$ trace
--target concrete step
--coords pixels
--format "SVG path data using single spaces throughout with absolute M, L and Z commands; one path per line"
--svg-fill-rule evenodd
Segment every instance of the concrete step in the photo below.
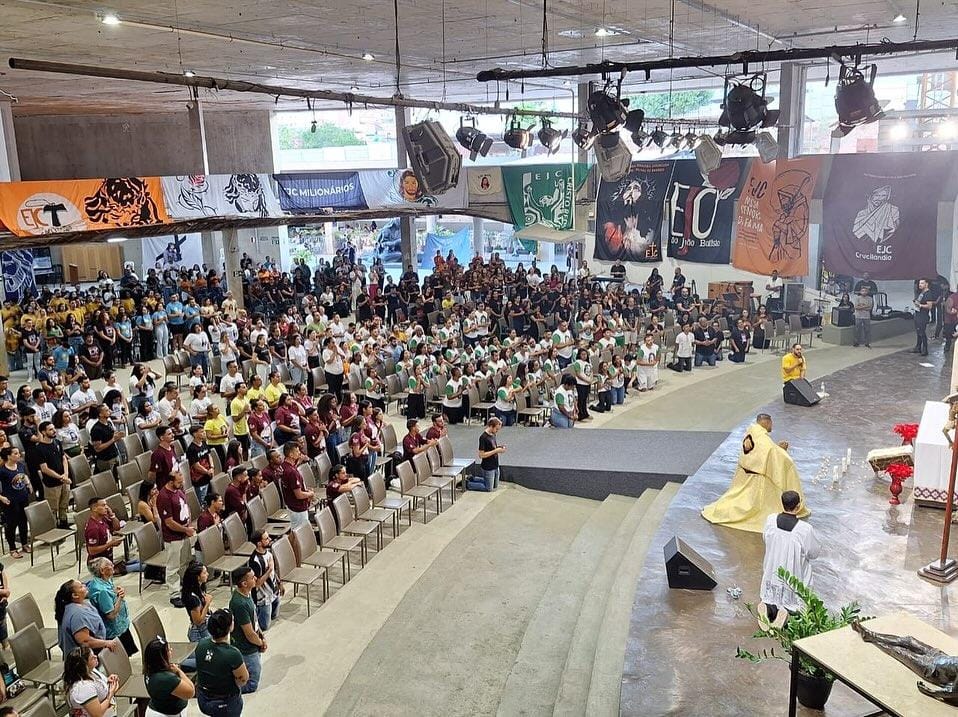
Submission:
M 504 717 L 519 715 L 549 715 L 552 711 L 572 633 L 597 566 L 620 525 L 636 502 L 634 498 L 611 495 L 597 507 L 580 529 L 562 557 L 528 623 L 519 650 L 500 697 L 497 713 Z
M 616 579 L 609 594 L 606 610 L 599 632 L 586 713 L 592 717 L 619 717 L 621 679 L 632 610 L 637 581 L 646 559 L 660 559 L 658 554 L 649 555 L 651 541 L 667 509 L 679 487 L 677 483 L 668 483 L 657 495 L 622 558 Z
M 578 717 L 584 714 L 587 704 L 599 632 L 607 607 L 609 593 L 616 579 L 623 555 L 628 549 L 633 537 L 639 529 L 659 492 L 658 490 L 647 490 L 635 501 L 613 536 L 596 567 L 592 580 L 573 629 L 560 680 L 555 697 L 553 714 L 568 717 Z

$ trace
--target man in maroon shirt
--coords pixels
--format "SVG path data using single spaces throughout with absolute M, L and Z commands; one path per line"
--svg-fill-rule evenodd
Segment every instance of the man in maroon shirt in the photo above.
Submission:
M 183 567 L 188 564 L 192 556 L 192 544 L 196 531 L 190 524 L 191 517 L 183 488 L 183 476 L 178 471 L 171 473 L 166 484 L 159 492 L 157 499 L 157 508 L 160 515 L 166 560 L 165 581 L 169 591 L 171 604 L 178 608 L 182 608 L 182 601 L 180 597 L 179 590 Z
M 205 495 L 205 510 L 198 516 L 196 529 L 198 533 L 210 527 L 219 525 L 221 521 L 221 514 L 224 508 L 224 502 L 223 497 L 214 492 L 210 491 Z
M 433 415 L 431 420 L 432 422 L 430 427 L 426 434 L 426 440 L 434 440 L 437 442 L 442 437 L 447 435 L 447 429 L 444 417 L 441 413 L 438 413 Z
M 248 530 L 247 489 L 248 478 L 247 469 L 241 466 L 232 469 L 231 476 L 231 481 L 227 486 L 224 497 L 225 511 L 226 517 L 236 512 Z
M 304 480 L 297 467 L 301 457 L 301 452 L 298 444 L 291 442 L 283 446 L 284 459 L 279 473 L 280 483 L 290 519 L 290 524 L 292 528 L 308 523 L 308 509 L 314 497 L 314 491 L 306 488 Z
M 268 453 L 268 465 L 262 469 L 262 476 L 267 482 L 278 483 L 282 472 L 283 456 L 283 452 L 279 449 L 271 449 Z
M 152 451 L 150 467 L 148 473 L 148 480 L 155 483 L 162 494 L 162 489 L 171 478 L 174 473 L 178 474 L 176 456 L 175 452 L 172 446 L 174 439 L 174 433 L 172 428 L 168 426 L 160 426 L 155 430 L 160 444 Z
M 119 521 L 111 515 L 108 505 L 104 499 L 94 497 L 89 500 L 88 504 L 90 515 L 84 531 L 84 541 L 87 547 L 87 559 L 88 563 L 95 558 L 104 557 L 113 562 L 113 549 L 123 544 L 124 539 L 118 536 L 114 537 L 113 532 L 120 529 Z
M 428 450 L 428 448 L 436 444 L 438 440 L 428 440 L 424 438 L 420 432 L 417 419 L 409 419 L 406 424 L 408 433 L 402 440 L 404 461 L 411 461 L 413 456 Z

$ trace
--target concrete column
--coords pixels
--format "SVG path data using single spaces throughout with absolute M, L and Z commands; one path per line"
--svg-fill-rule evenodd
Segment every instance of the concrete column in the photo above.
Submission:
M 196 167 L 195 171 L 204 175 L 209 173 L 209 162 L 203 113 L 203 107 L 201 101 L 193 101 L 188 104 L 189 122 L 188 144 L 183 149 L 190 154 L 191 165 Z
M 481 257 L 483 254 L 483 246 L 484 218 L 475 216 L 473 218 L 473 252 Z
M 401 239 L 401 248 L 403 271 L 408 267 L 417 270 L 418 266 L 415 248 L 415 238 L 414 217 L 402 217 L 400 221 Z M 408 108 L 396 107 L 394 112 L 397 147 L 397 164 L 400 169 L 408 167 L 408 157 L 402 135 L 402 129 L 411 122 L 410 112 Z
M 19 181 L 21 177 L 19 161 L 17 151 L 11 104 L 10 102 L 0 102 L 0 181 Z M 9 363 L 2 323 L 0 321 L 0 374 L 9 376 Z M 6 299 L 2 281 L 0 281 L 0 304 Z
M 576 96 L 577 108 L 577 112 L 582 116 L 588 116 L 587 105 L 589 93 L 589 82 L 580 82 L 577 86 Z M 577 162 L 585 164 L 588 160 L 588 150 L 577 147 Z
M 791 158 L 796 156 L 800 153 L 802 137 L 802 127 L 804 115 L 806 80 L 806 66 L 795 62 L 787 62 L 781 64 L 779 91 L 779 99 L 780 117 L 778 123 L 778 141 L 779 149 L 778 156 L 782 158 Z
M 241 254 L 239 242 L 239 233 L 236 228 L 222 230 L 222 235 L 225 249 L 226 279 L 226 285 L 237 304 L 238 309 L 245 308 L 243 295 L 242 272 L 240 265 Z

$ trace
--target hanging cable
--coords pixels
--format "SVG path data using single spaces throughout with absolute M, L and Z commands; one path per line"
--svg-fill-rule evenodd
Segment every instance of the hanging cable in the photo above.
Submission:
M 919 30 L 920 20 L 920 0 L 916 0 L 915 19 L 913 41 L 917 41 L 918 34 Z
M 543 0 L 542 7 L 542 27 L 541 50 L 541 57 L 542 67 L 549 67 L 548 56 L 548 0 Z
M 396 94 L 401 96 L 401 63 L 400 48 L 399 25 L 399 11 L 398 0 L 394 0 L 394 15 L 395 37 L 395 55 L 396 77 Z

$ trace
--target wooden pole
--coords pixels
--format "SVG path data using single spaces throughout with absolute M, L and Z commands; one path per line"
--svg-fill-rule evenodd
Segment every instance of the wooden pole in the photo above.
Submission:
M 942 540 L 939 559 L 925 566 L 918 571 L 919 576 L 938 584 L 947 584 L 958 578 L 958 563 L 948 557 L 951 525 L 954 505 L 954 493 L 956 485 L 956 473 L 958 473 L 958 429 L 956 429 L 955 434 L 952 438 L 952 458 L 949 471 L 949 477 L 946 498 L 946 504 Z

